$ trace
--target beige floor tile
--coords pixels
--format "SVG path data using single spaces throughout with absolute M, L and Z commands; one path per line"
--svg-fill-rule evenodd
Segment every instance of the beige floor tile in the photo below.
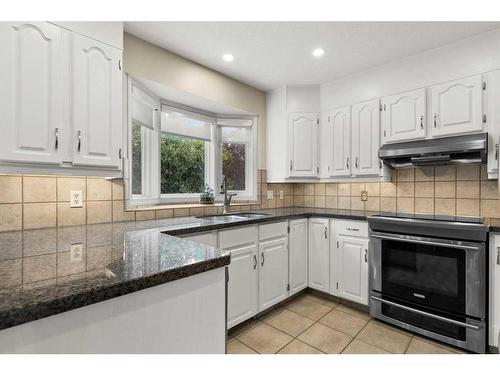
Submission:
M 266 323 L 292 336 L 296 337 L 312 325 L 313 325 L 315 321 L 293 312 L 285 309 L 279 313 L 265 320 Z
M 298 339 L 326 353 L 331 354 L 340 353 L 349 343 L 352 339 L 352 337 L 348 335 L 321 324 L 316 323 L 300 335 Z
M 371 319 L 370 315 L 366 312 L 359 310 L 343 304 L 339 304 L 336 308 L 336 309 L 341 311 L 359 318 L 367 321 L 371 320 Z
M 342 353 L 343 354 L 392 354 L 384 350 L 373 345 L 369 344 L 357 339 L 354 339 L 346 348 Z
M 228 335 L 231 337 L 236 337 L 240 335 L 253 328 L 262 323 L 262 322 L 258 320 L 250 319 L 232 328 L 228 331 Z
M 232 339 L 234 340 L 229 341 L 227 345 L 227 354 L 259 354 L 253 350 L 236 339 Z
M 367 323 L 367 321 L 365 320 L 338 310 L 334 309 L 318 321 L 321 323 L 337 330 L 345 333 L 351 336 L 356 336 Z
M 285 306 L 287 309 L 304 316 L 315 321 L 319 319 L 328 313 L 332 308 L 319 303 L 311 299 L 306 296 L 303 296 Z
M 295 339 L 277 353 L 278 354 L 324 354 L 324 353 L 296 339 Z
M 293 340 L 293 337 L 288 335 L 265 323 L 263 323 L 238 337 L 238 340 L 259 353 L 270 354 L 275 353 L 285 346 L 287 344 Z
M 407 350 L 405 354 L 458 354 L 458 351 L 444 345 L 436 343 L 432 341 L 417 337 L 413 337 Z
M 359 334 L 357 338 L 365 342 L 376 346 L 393 353 L 401 354 L 405 352 L 411 340 L 412 336 L 399 330 L 393 329 L 374 321 L 370 321 Z
M 336 302 L 331 300 L 312 293 L 308 293 L 304 295 L 305 300 L 306 299 L 310 299 L 308 300 L 314 301 L 323 305 L 333 308 L 337 306 L 339 304 Z

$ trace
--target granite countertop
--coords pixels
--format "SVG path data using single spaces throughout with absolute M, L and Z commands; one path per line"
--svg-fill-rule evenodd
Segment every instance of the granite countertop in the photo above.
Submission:
M 191 233 L 286 219 L 316 216 L 365 220 L 370 213 L 361 211 L 303 208 L 284 208 L 252 211 L 269 214 L 264 219 L 243 219 L 229 223 L 215 224 L 204 218 L 189 217 L 133 222 L 102 224 L 6 232 L 0 233 L 0 329 L 3 329 L 140 290 L 228 265 L 230 261 L 229 254 L 208 246 L 174 236 Z M 73 244 L 81 244 L 81 248 L 70 250 Z

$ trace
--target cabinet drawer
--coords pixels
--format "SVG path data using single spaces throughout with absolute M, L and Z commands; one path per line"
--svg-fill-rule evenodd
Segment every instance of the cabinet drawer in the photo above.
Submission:
M 288 222 L 285 221 L 281 222 L 259 225 L 259 239 L 260 241 L 272 238 L 281 237 L 287 235 L 288 229 Z
M 219 247 L 225 249 L 245 244 L 253 243 L 257 242 L 258 236 L 257 226 L 249 226 L 247 227 L 219 231 Z
M 336 231 L 337 235 L 341 235 L 368 238 L 368 223 L 364 221 L 350 220 L 336 220 Z

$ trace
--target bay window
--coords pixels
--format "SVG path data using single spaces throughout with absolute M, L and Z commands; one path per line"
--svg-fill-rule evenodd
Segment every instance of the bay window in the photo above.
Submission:
M 256 117 L 231 116 L 222 118 L 216 115 L 179 105 L 162 103 L 160 98 L 136 85 L 134 81 L 130 79 L 128 100 L 129 126 L 129 161 L 126 173 L 127 197 L 130 205 L 197 202 L 200 194 L 208 185 L 214 189 L 217 201 L 223 176 L 226 176 L 229 191 L 237 193 L 233 201 L 251 201 L 256 199 L 256 145 Z

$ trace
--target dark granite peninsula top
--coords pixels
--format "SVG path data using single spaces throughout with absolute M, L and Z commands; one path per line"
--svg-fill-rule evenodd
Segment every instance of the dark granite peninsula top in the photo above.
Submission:
M 363 220 L 371 213 L 359 211 L 301 208 L 287 208 L 251 211 L 269 214 L 265 218 L 247 220 L 243 219 L 229 223 L 215 224 L 206 219 L 193 217 L 133 222 L 79 226 L 8 232 L 0 232 L 0 329 L 6 328 L 95 303 L 228 265 L 230 261 L 230 255 L 214 248 L 174 236 L 190 233 L 295 218 L 316 216 Z

